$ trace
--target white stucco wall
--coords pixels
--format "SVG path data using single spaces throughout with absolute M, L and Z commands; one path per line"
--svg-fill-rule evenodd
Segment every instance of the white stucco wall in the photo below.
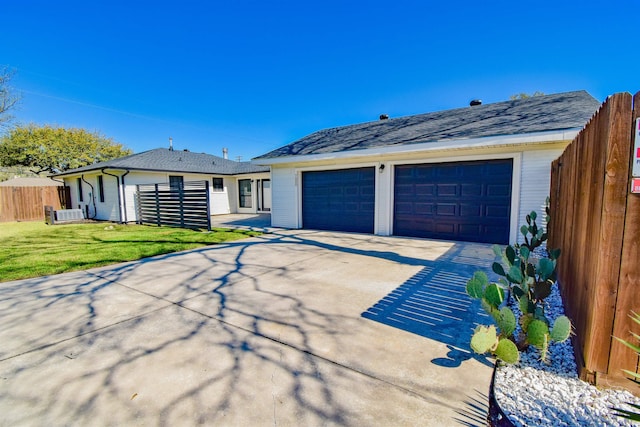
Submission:
M 235 184 L 235 178 L 223 177 L 216 177 L 219 178 L 223 178 L 223 191 L 214 191 L 212 183 L 211 182 L 210 199 L 210 211 L 211 215 L 228 214 L 232 212 L 230 199 L 233 192 L 233 188 Z
M 107 170 L 109 173 L 120 177 L 124 176 L 125 188 L 119 204 L 118 195 L 118 185 L 115 177 L 99 172 L 84 173 L 84 179 L 93 186 L 93 191 L 87 183 L 83 181 L 83 192 L 84 200 L 80 202 L 78 196 L 77 178 L 82 175 L 71 175 L 64 178 L 66 185 L 70 187 L 72 208 L 80 208 L 84 210 L 89 205 L 90 217 L 100 220 L 120 221 L 135 222 L 137 218 L 135 201 L 136 185 L 144 184 L 169 183 L 169 176 L 182 176 L 184 182 L 208 180 L 210 188 L 210 211 L 211 215 L 235 213 L 257 213 L 257 192 L 256 183 L 258 179 L 270 179 L 270 173 L 265 173 L 230 176 L 184 173 L 174 173 L 139 171 L 132 171 L 126 175 L 124 171 Z M 254 181 L 252 195 L 252 208 L 238 210 L 238 179 L 250 179 Z M 98 194 L 98 175 L 102 175 L 103 179 L 105 195 L 105 202 L 100 202 Z M 212 177 L 223 177 L 223 191 L 213 191 Z M 122 208 L 122 218 L 119 212 Z M 93 199 L 95 197 L 95 211 Z
M 272 168 L 272 185 L 273 189 L 272 196 L 272 202 L 271 223 L 273 227 L 290 228 L 296 229 L 301 227 L 298 219 L 299 213 L 298 182 L 298 171 L 296 167 L 280 167 Z
M 88 173 L 83 175 L 79 175 L 64 179 L 66 185 L 70 187 L 71 203 L 71 208 L 81 208 L 86 214 L 88 206 L 89 218 L 90 219 L 118 221 L 118 202 L 115 178 L 101 173 Z M 98 178 L 99 174 L 103 176 L 104 197 L 104 202 L 100 201 L 99 193 Z M 80 176 L 85 179 L 82 183 L 83 193 L 83 202 L 79 200 L 77 180 Z

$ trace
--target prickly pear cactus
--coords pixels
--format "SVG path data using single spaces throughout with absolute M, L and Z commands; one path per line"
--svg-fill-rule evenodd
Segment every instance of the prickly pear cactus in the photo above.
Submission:
M 474 351 L 481 354 L 489 352 L 507 363 L 516 363 L 519 359 L 519 349 L 531 345 L 538 349 L 543 360 L 545 361 L 550 342 L 563 342 L 571 335 L 571 321 L 565 316 L 558 317 L 550 329 L 550 323 L 545 314 L 544 299 L 549 296 L 556 279 L 557 259 L 561 252 L 557 249 L 547 251 L 548 257 L 538 258 L 538 250 L 547 240 L 547 232 L 536 224 L 537 215 L 534 211 L 526 216 L 526 224 L 520 228 L 525 243 L 505 246 L 504 250 L 497 246 L 493 247 L 495 255 L 502 261 L 492 263 L 492 271 L 500 277 L 496 283 L 491 283 L 484 272 L 477 271 L 468 282 L 466 288 L 467 294 L 474 299 L 479 299 L 483 308 L 494 319 L 496 326 L 479 326 L 472 337 L 471 346 Z M 518 319 L 510 307 L 503 306 L 506 290 L 511 291 L 511 296 L 516 299 L 520 314 Z M 523 330 L 518 338 L 512 338 L 518 324 Z

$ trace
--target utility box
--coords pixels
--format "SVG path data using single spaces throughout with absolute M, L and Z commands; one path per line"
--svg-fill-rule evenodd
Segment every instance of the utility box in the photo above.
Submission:
M 59 210 L 55 211 L 55 219 L 57 222 L 74 221 L 81 221 L 85 219 L 84 213 L 82 209 L 67 209 L 63 210 Z
M 85 219 L 84 213 L 82 209 L 70 209 L 56 210 L 51 206 L 44 206 L 45 218 L 45 224 L 53 225 L 65 222 L 82 221 Z
M 54 206 L 44 206 L 45 223 L 49 225 L 54 225 L 55 223 L 55 211 L 53 207 Z

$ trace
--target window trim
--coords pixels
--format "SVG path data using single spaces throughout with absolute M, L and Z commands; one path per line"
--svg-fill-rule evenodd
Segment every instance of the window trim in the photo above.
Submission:
M 103 175 L 98 175 L 97 178 L 98 189 L 99 201 L 102 203 L 106 202 L 105 201 L 104 184 Z
M 224 192 L 224 179 L 220 177 L 213 177 L 212 180 L 212 191 L 215 192 Z M 216 185 L 216 181 L 218 181 L 219 180 L 220 185 L 218 188 Z
M 171 190 L 179 191 L 183 191 L 184 189 L 184 176 L 180 175 L 169 175 L 169 185 Z M 174 184 L 174 183 L 178 182 L 178 185 Z M 173 183 L 172 182 L 173 179 Z
M 80 202 L 84 202 L 83 191 L 82 178 L 80 177 L 77 178 L 78 200 Z
M 248 179 L 239 179 L 238 182 L 238 196 L 239 208 L 245 209 L 249 209 L 253 208 L 252 199 L 252 181 L 254 180 Z M 248 188 L 248 193 L 243 193 L 243 187 L 242 183 L 248 181 L 249 185 L 244 188 Z M 248 200 L 248 205 L 243 205 L 243 202 L 247 202 Z

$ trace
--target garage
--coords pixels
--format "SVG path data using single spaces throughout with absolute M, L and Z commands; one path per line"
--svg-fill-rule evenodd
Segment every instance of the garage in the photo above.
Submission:
M 302 173 L 302 212 L 303 228 L 325 230 L 370 233 L 374 233 L 375 189 L 375 169 L 371 167 L 323 171 L 311 171 Z
M 512 159 L 432 164 L 397 165 L 394 169 L 394 208 L 393 231 L 395 235 L 490 243 L 507 244 L 509 240 L 513 163 Z

